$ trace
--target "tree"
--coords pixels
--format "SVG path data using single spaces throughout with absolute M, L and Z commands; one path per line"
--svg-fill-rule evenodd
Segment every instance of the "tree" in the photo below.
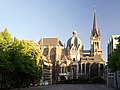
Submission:
M 16 85 L 21 86 L 24 84 L 27 84 L 36 80 L 36 81 L 40 79 L 42 74 L 41 61 L 40 63 L 41 52 L 39 46 L 39 45 L 32 41 L 26 40 L 19 40 L 16 38 L 14 37 L 13 39 L 7 30 L 6 28 L 5 30 L 0 32 L 0 74 L 2 75 L 2 79 L 0 82 L 1 84 L 1 89 L 3 85 L 4 84 L 9 81 L 13 81 L 16 82 Z M 6 80 L 5 82 L 3 79 L 5 78 Z M 9 76 L 9 78 L 7 78 L 5 77 Z
M 0 73 L 2 77 L 1 83 L 1 87 L 0 88 L 2 88 L 4 83 L 6 80 L 5 80 L 9 74 L 11 72 L 15 69 L 14 68 L 12 64 L 9 60 L 9 56 L 8 51 L 12 41 L 12 38 L 10 34 L 9 34 L 7 29 L 5 29 L 5 30 L 0 32 Z
M 120 70 L 120 37 L 115 39 L 117 39 L 118 40 L 118 44 L 116 45 L 116 49 L 114 49 L 114 51 L 110 56 L 109 54 L 108 61 L 108 65 L 110 69 L 114 72 Z
M 120 69 L 120 37 L 115 39 L 119 40 L 118 41 L 118 44 L 116 46 L 116 50 L 115 48 L 113 53 L 109 55 L 108 60 L 108 66 L 111 70 L 113 72 L 115 72 L 116 77 L 115 75 L 116 80 L 116 84 L 118 89 L 117 78 L 117 71 L 119 71 Z
M 25 84 L 29 82 L 29 83 L 35 81 L 35 80 L 39 80 L 41 77 L 42 70 L 41 67 L 40 62 L 39 64 L 41 54 L 40 49 L 38 45 L 32 41 L 33 42 L 24 40 L 18 40 L 15 38 L 14 37 L 14 41 L 10 50 L 9 51 L 10 59 L 12 60 L 10 60 L 13 64 L 15 68 L 15 70 L 13 72 L 13 80 L 16 81 L 16 82 L 18 86 L 22 86 L 25 82 Z
M 37 77 L 39 80 L 42 76 L 42 64 L 44 64 L 40 61 L 43 60 L 41 58 L 41 54 L 42 56 L 41 51 L 38 43 L 37 45 L 34 41 L 30 40 L 24 40 L 24 42 L 26 42 L 28 44 L 29 48 L 28 55 L 30 55 L 32 60 L 34 61 L 37 66 L 38 70 L 36 73 L 37 75 L 38 73 Z

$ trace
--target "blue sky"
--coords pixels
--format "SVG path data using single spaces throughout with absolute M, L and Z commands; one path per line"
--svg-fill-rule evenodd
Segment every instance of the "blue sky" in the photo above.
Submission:
M 43 37 L 47 37 L 56 36 L 61 40 L 63 44 L 65 43 L 66 45 L 67 40 L 72 36 L 72 32 L 75 30 L 77 31 L 78 35 L 81 39 L 83 42 L 85 50 L 90 48 L 90 35 L 93 24 L 93 19 L 94 7 L 96 4 L 96 10 L 97 22 L 100 29 L 101 37 L 101 47 L 103 51 L 103 58 L 107 60 L 106 54 L 107 56 L 107 42 L 111 35 L 116 34 L 120 34 L 120 0 L 0 0 L 0 30 L 5 30 L 3 29 L 8 28 L 8 30 L 12 35 L 13 36 L 19 38 L 17 39 L 22 39 L 33 40 L 37 42 Z

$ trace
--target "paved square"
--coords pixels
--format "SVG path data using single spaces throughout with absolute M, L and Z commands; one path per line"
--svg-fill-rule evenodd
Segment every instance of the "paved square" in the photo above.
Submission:
M 118 89 L 114 89 L 106 86 L 106 85 L 92 84 L 57 84 L 53 85 L 43 86 L 33 87 L 21 89 L 22 90 L 120 90 Z

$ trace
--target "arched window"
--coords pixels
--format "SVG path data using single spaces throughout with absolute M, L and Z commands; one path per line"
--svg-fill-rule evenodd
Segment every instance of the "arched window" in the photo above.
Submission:
M 61 68 L 61 73 L 66 73 L 66 64 L 64 63 L 62 63 Z
M 75 58 L 73 58 L 73 63 L 75 60 Z

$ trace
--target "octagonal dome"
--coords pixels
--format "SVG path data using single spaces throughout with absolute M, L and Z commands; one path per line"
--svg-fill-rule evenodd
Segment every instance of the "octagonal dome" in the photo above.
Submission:
M 67 44 L 67 48 L 71 49 L 72 47 L 73 46 L 74 46 L 78 49 L 82 49 L 82 47 L 83 45 L 81 40 L 78 36 L 77 38 L 77 32 L 75 31 L 74 30 L 73 35 L 69 40 L 68 38 Z

